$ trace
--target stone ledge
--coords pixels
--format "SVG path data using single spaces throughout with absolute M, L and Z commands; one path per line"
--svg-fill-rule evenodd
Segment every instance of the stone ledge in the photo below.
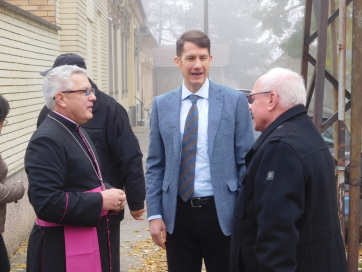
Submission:
M 41 18 L 29 12 L 11 4 L 10 4 L 3 0 L 0 0 L 0 8 L 1 6 L 14 12 L 22 15 L 33 20 L 53 29 L 57 30 L 61 30 L 61 27 L 58 26 Z

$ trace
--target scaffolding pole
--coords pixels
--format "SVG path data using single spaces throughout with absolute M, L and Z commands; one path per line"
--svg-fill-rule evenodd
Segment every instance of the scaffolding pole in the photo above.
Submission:
M 345 240 L 345 222 L 344 218 L 345 214 L 344 209 L 344 202 L 345 180 L 345 100 L 346 78 L 346 0 L 339 0 L 339 34 L 338 57 L 338 113 L 337 132 L 338 138 L 337 158 L 338 164 L 336 168 L 337 172 L 337 192 L 338 206 L 339 212 L 338 212 L 340 221 L 343 240 Z
M 358 271 L 358 258 L 359 236 L 360 212 L 360 197 L 361 175 L 361 154 L 362 106 L 362 64 L 361 60 L 362 56 L 362 1 L 354 1 L 353 11 L 352 32 L 352 87 L 351 122 L 351 147 L 350 178 L 350 188 L 349 197 L 350 203 L 348 229 L 348 272 L 354 272 Z
M 337 178 L 336 183 L 338 194 L 338 201 L 339 217 L 343 234 L 345 229 L 344 224 L 344 206 L 345 168 L 345 112 L 352 108 L 352 99 L 351 94 L 346 88 L 346 7 L 354 1 L 352 0 L 339 0 L 339 9 L 334 11 L 334 0 L 305 0 L 305 18 L 304 27 L 303 50 L 301 66 L 301 73 L 306 83 L 307 91 L 307 101 L 306 105 L 307 109 L 311 108 L 313 97 L 314 99 L 314 123 L 319 131 L 323 131 L 336 122 L 338 131 L 338 136 L 338 147 L 334 147 L 337 161 L 336 172 Z M 355 139 L 351 148 L 356 161 L 350 165 L 354 172 L 354 179 L 350 179 L 350 210 L 348 227 L 349 227 L 348 235 L 350 243 L 348 249 L 349 261 L 356 266 L 348 271 L 352 272 L 356 272 L 358 260 L 359 230 L 360 225 L 359 213 L 361 172 L 360 167 L 361 155 L 361 121 L 362 99 L 361 95 L 362 77 L 361 59 L 362 41 L 361 30 L 362 24 L 361 20 L 362 13 L 360 8 L 362 1 L 358 1 L 357 6 L 354 10 L 353 19 L 353 63 L 352 71 L 354 79 L 353 86 L 354 93 L 353 104 L 354 109 L 352 111 L 354 116 L 352 122 L 351 139 Z M 341 16 L 339 20 L 338 65 L 338 81 L 330 72 L 326 70 L 327 40 L 327 36 L 328 26 L 333 23 L 338 16 Z M 325 82 L 326 79 L 332 84 L 333 88 L 338 89 L 337 104 L 333 107 L 339 109 L 322 124 L 323 106 Z M 317 40 L 317 53 L 315 59 L 310 52 L 310 45 Z M 317 31 L 311 34 L 311 25 L 313 10 L 316 20 Z M 308 74 L 308 65 L 315 67 L 312 73 Z M 331 5 L 331 15 L 328 19 L 328 9 L 330 3 Z M 331 54 L 336 54 L 336 50 L 331 50 Z M 359 166 L 359 170 L 353 169 Z M 333 42 L 336 39 L 332 37 Z M 353 159 L 351 154 L 351 162 Z

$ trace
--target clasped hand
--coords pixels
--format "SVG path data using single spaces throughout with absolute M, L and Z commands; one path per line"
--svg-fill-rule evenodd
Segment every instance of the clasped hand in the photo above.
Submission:
M 118 211 L 123 210 L 126 204 L 126 196 L 123 190 L 119 189 L 112 188 L 101 192 L 103 199 L 103 210 L 110 210 L 118 212 Z

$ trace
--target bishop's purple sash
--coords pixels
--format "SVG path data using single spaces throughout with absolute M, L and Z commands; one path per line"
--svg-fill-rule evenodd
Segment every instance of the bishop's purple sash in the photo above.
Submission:
M 66 272 L 77 272 L 81 271 L 100 272 L 102 271 L 97 231 L 96 227 L 82 227 L 58 224 L 44 221 L 38 218 L 36 220 L 36 224 L 40 226 L 48 227 L 63 226 L 64 228 L 65 249 L 66 265 Z M 103 190 L 101 186 L 94 189 L 86 192 L 99 192 Z M 108 211 L 102 210 L 101 216 L 107 215 Z

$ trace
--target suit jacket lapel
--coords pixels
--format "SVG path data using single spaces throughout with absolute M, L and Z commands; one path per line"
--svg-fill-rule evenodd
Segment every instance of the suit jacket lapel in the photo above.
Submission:
M 208 125 L 208 153 L 210 158 L 212 153 L 217 130 L 218 131 L 219 124 L 221 117 L 222 110 L 222 106 L 223 102 L 221 89 L 217 88 L 215 84 L 210 81 L 209 94 L 209 104 Z
M 173 138 L 173 144 L 175 153 L 180 152 L 181 147 L 180 124 L 180 118 L 181 96 L 181 87 L 177 89 L 176 89 L 171 92 L 171 94 L 168 106 L 169 110 L 168 109 L 169 115 L 169 121 L 171 126 Z

